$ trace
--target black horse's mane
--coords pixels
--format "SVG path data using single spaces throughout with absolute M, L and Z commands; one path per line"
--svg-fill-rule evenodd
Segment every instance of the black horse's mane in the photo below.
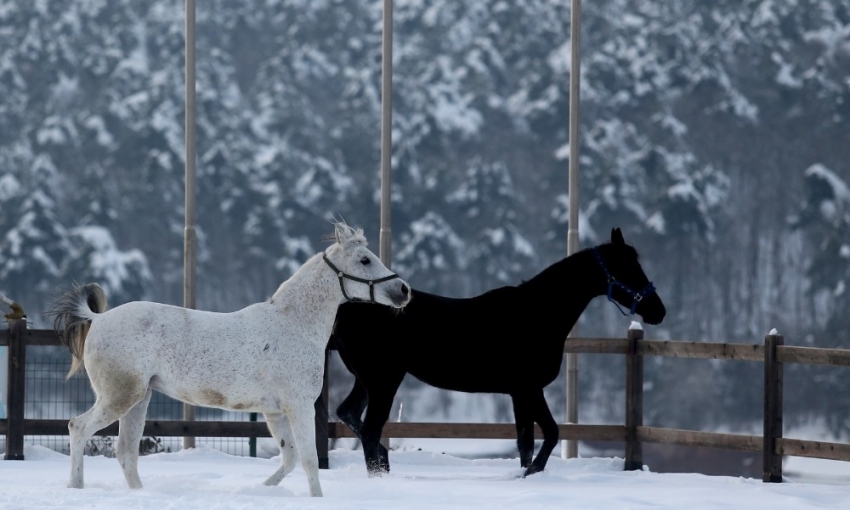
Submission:
M 528 288 L 538 282 L 544 282 L 548 278 L 544 275 L 551 277 L 553 271 L 556 271 L 569 261 L 587 257 L 596 249 L 605 254 L 614 252 L 616 248 L 619 248 L 619 253 L 623 253 L 623 250 L 627 250 L 639 264 L 639 255 L 637 251 L 633 246 L 626 244 L 615 244 L 609 241 L 590 247 L 584 248 L 571 255 L 564 257 L 548 266 L 533 276 L 527 279 L 522 279 L 519 284 L 512 286 L 506 286 L 527 290 L 531 290 Z

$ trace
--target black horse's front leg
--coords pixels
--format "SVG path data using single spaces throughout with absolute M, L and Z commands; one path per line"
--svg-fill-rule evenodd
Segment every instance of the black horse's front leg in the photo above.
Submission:
M 336 410 L 337 417 L 348 426 L 357 437 L 362 441 L 361 431 L 363 424 L 361 417 L 367 405 L 367 393 L 365 388 L 356 378 L 354 384 L 349 394 L 340 404 Z
M 404 372 L 395 377 L 382 381 L 383 385 L 369 385 L 368 390 L 368 402 L 366 412 L 361 430 L 361 439 L 363 446 L 367 470 L 370 477 L 379 476 L 389 472 L 388 450 L 380 443 L 383 427 L 388 420 L 395 393 L 403 378 Z
M 382 475 L 389 472 L 388 450 L 380 442 L 383 426 L 386 421 L 374 422 L 370 422 L 369 418 L 369 414 L 375 404 L 371 403 L 367 409 L 367 416 L 361 431 L 361 439 L 363 446 L 365 461 L 369 478 Z
M 521 467 L 526 468 L 531 464 L 534 451 L 534 425 L 533 416 L 529 404 L 529 395 L 525 394 L 511 394 L 512 399 L 517 435 L 517 446 L 520 459 Z
M 364 454 L 368 476 L 371 477 L 377 477 L 389 472 L 388 450 L 380 443 L 380 433 L 376 439 L 364 436 L 363 442 Z
M 543 471 L 550 456 L 559 439 L 559 428 L 552 415 L 541 389 L 533 395 L 531 401 L 533 417 L 534 421 L 540 425 L 544 436 L 543 443 L 537 455 L 527 468 L 523 476 L 528 476 Z

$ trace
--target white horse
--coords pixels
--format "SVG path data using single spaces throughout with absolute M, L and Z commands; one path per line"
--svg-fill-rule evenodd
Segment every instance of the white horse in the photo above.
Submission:
M 336 243 L 312 257 L 267 300 L 231 313 L 215 313 L 144 301 L 131 302 L 107 311 L 104 291 L 96 284 L 76 285 L 54 302 L 47 314 L 55 316 L 54 326 L 74 355 L 69 377 L 84 366 L 97 399 L 91 409 L 69 421 L 71 459 L 70 488 L 83 488 L 83 448 L 94 433 L 119 419 L 117 457 L 130 489 L 142 488 L 138 470 L 139 444 L 143 431 L 147 409 L 153 389 L 192 405 L 263 413 L 270 431 L 281 452 L 281 467 L 263 483 L 274 486 L 293 470 L 298 453 L 307 476 L 311 496 L 321 496 L 314 428 L 314 404 L 322 388 L 325 352 L 339 305 L 347 299 L 371 301 L 401 309 L 411 298 L 409 285 L 387 269 L 369 249 L 362 231 L 340 223 L 335 224 Z

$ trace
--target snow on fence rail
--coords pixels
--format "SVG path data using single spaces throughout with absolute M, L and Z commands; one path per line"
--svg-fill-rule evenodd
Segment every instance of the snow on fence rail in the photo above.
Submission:
M 645 340 L 641 329 L 629 329 L 626 338 L 569 338 L 565 345 L 565 353 L 626 355 L 626 412 L 624 425 L 559 424 L 561 439 L 612 441 L 625 442 L 625 470 L 639 470 L 643 466 L 642 443 L 658 443 L 746 451 L 761 451 L 763 455 L 763 482 L 782 482 L 782 456 L 795 456 L 850 461 L 850 444 L 783 438 L 783 366 L 790 363 L 850 366 L 850 350 L 785 346 L 782 335 L 768 334 L 763 345 L 748 344 Z M 764 431 L 762 436 L 716 433 L 643 426 L 643 359 L 648 356 L 756 361 L 764 363 Z M 26 346 L 60 346 L 59 336 L 52 330 L 27 330 L 25 320 L 10 320 L 7 335 L 0 335 L 0 346 L 8 345 L 8 379 L 7 418 L 0 420 L 0 434 L 6 434 L 6 459 L 23 459 L 23 435 L 67 435 L 67 419 L 24 419 L 24 393 Z M 514 439 L 516 431 L 513 424 L 387 422 L 384 428 L 384 437 L 431 438 Z M 143 434 L 153 436 L 238 437 L 271 437 L 264 422 L 148 420 Z M 341 423 L 328 421 L 328 383 L 326 370 L 323 391 L 316 404 L 317 449 L 322 467 L 328 467 L 328 438 L 356 437 Z M 112 436 L 117 434 L 117 422 L 100 431 L 98 435 Z M 539 428 L 535 425 L 535 438 L 543 438 Z

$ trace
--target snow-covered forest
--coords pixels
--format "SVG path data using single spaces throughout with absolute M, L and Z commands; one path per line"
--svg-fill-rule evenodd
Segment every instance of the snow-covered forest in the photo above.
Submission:
M 611 227 L 621 227 L 668 307 L 666 322 L 646 330 L 649 338 L 754 343 L 775 326 L 791 345 L 850 347 L 850 162 L 850 0 L 597 1 L 585 2 L 582 14 L 580 233 L 582 248 L 606 241 Z M 184 68 L 183 1 L 69 0 L 60 2 L 1 0 L 0 5 L 0 291 L 23 305 L 34 327 L 50 327 L 42 313 L 58 287 L 73 281 L 101 281 L 113 305 L 140 298 L 181 305 L 183 277 Z M 377 251 L 379 219 L 381 2 L 344 0 L 204 0 L 197 8 L 198 308 L 227 312 L 267 298 L 307 257 L 324 248 L 332 216 L 362 227 Z M 568 149 L 569 7 L 568 0 L 395 0 L 393 66 L 393 269 L 419 289 L 461 298 L 533 276 L 566 254 Z M 759 366 L 654 359 L 648 365 L 647 424 L 705 429 L 745 427 L 761 419 Z M 786 407 L 798 421 L 821 420 L 836 434 L 850 432 L 848 371 L 794 368 L 788 375 Z M 622 360 L 580 357 L 582 405 L 601 420 L 622 421 Z M 629 322 L 601 298 L 589 307 L 577 329 L 582 336 L 623 336 Z M 420 413 L 451 414 L 450 396 L 420 400 Z M 548 394 L 557 418 L 563 419 L 563 384 L 553 384 Z M 507 419 L 511 411 L 501 403 L 493 412 Z M 416 393 L 415 380 L 403 391 Z

